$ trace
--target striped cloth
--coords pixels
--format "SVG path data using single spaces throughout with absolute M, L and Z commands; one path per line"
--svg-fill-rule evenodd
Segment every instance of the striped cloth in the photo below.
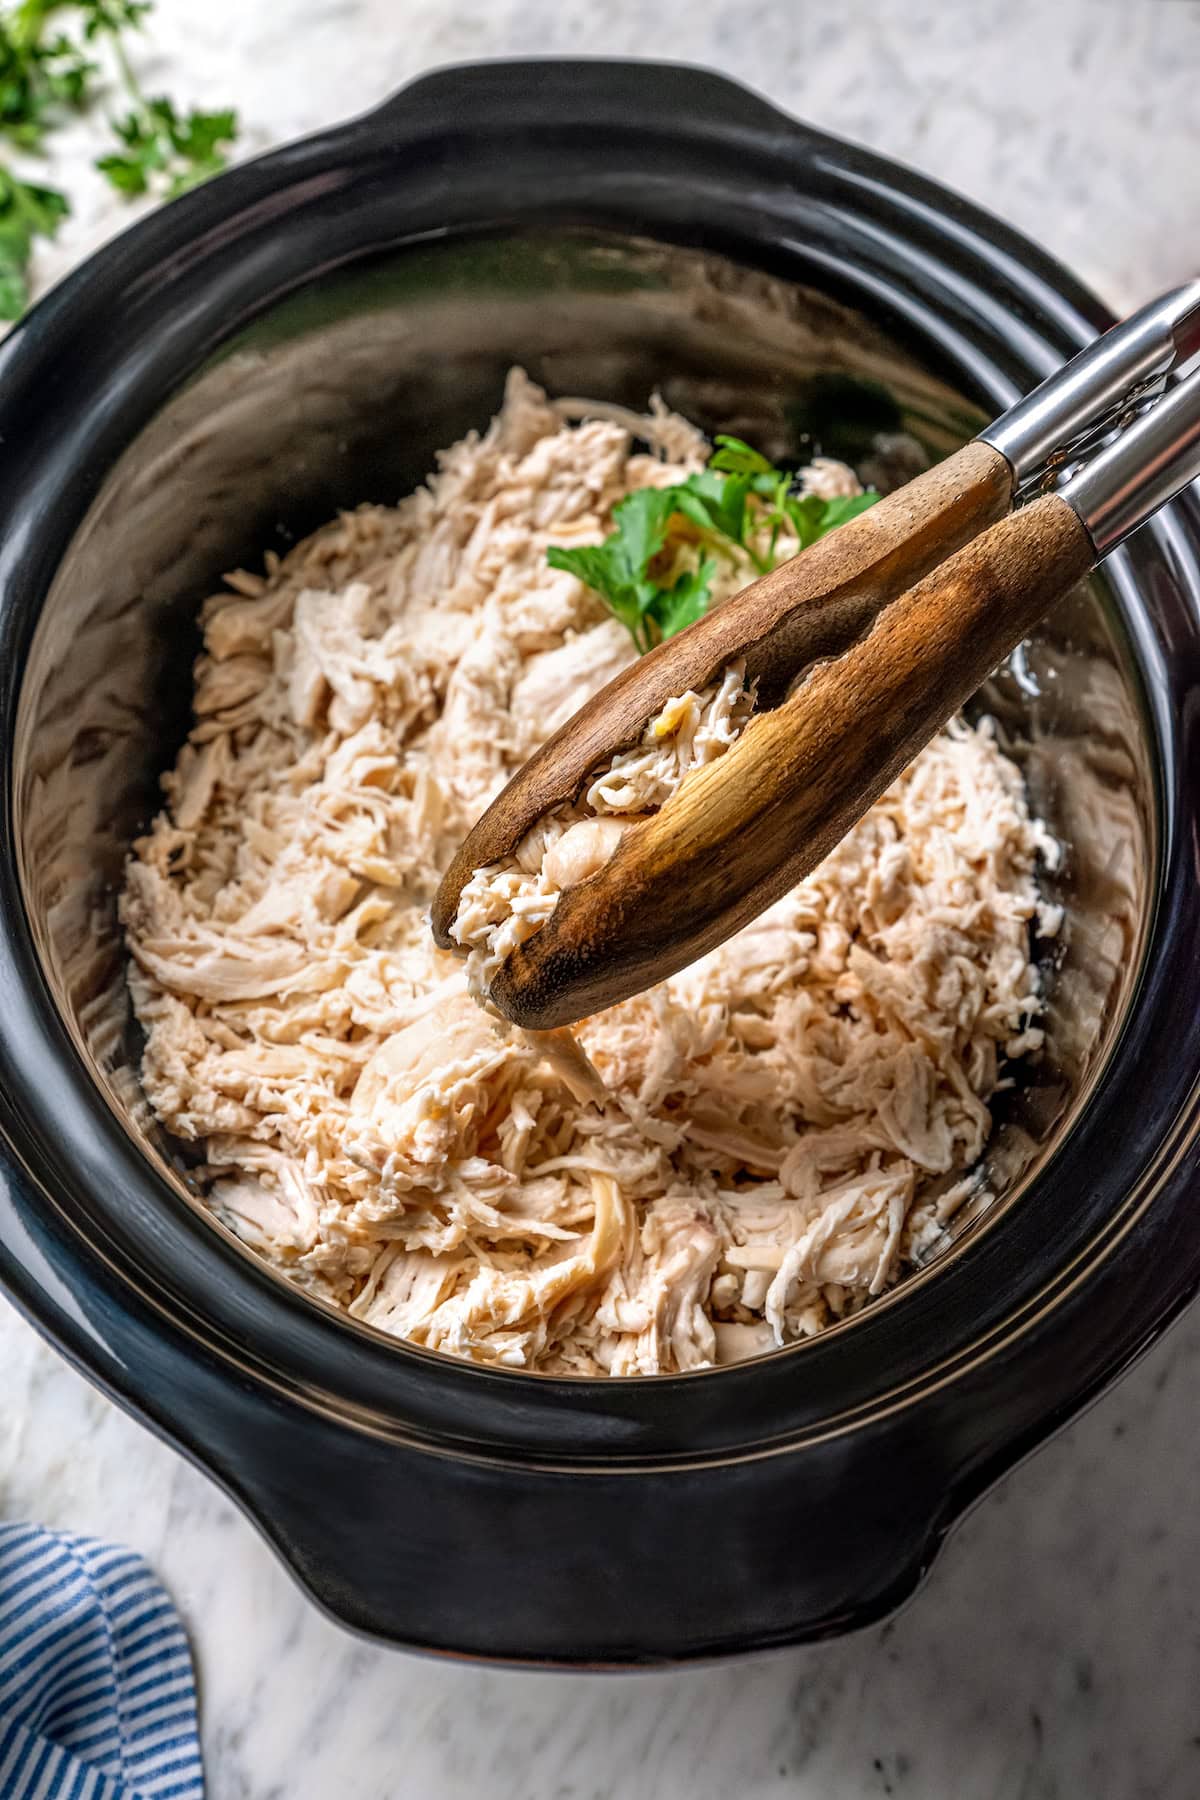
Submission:
M 195 1688 L 188 1643 L 173 1605 L 145 1562 L 131 1551 L 88 1538 L 23 1524 L 0 1525 L 0 1800 L 203 1800 L 203 1776 L 198 1738 Z

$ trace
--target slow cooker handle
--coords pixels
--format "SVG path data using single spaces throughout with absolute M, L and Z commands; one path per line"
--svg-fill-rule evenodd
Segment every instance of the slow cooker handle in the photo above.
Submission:
M 808 140 L 819 136 L 750 89 L 715 71 L 680 63 L 538 58 L 449 66 L 418 77 L 388 98 L 365 117 L 385 129 L 398 124 L 410 129 L 425 121 L 442 131 L 459 115 L 475 130 L 492 123 L 506 131 L 552 128 L 561 123 L 585 128 L 617 123 L 626 131 L 640 123 L 657 135 L 703 134 L 714 125 Z

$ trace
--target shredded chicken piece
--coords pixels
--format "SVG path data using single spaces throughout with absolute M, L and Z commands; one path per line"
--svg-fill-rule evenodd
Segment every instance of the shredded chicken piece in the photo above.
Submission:
M 549 544 L 599 542 L 631 488 L 679 480 L 706 459 L 701 434 L 657 405 L 647 418 L 547 397 L 515 371 L 491 429 L 449 448 L 429 482 L 398 505 L 349 512 L 255 576 L 240 571 L 205 605 L 192 734 L 163 783 L 167 805 L 131 855 L 122 903 L 134 1004 L 146 1034 L 142 1082 L 164 1126 L 202 1148 L 209 1205 L 228 1228 L 309 1293 L 388 1333 L 455 1355 L 525 1369 L 594 1375 L 658 1373 L 720 1364 L 820 1330 L 864 1304 L 930 1251 L 968 1194 L 1008 1063 L 1040 1046 L 1042 1002 L 1029 940 L 1060 923 L 1038 894 L 1035 859 L 1057 857 L 988 721 L 943 732 L 813 875 L 738 936 L 689 969 L 563 1036 L 512 1033 L 474 1004 L 461 960 L 433 947 L 426 908 L 455 845 L 515 768 L 588 696 L 634 658 L 633 644 L 592 592 L 545 561 Z M 736 668 L 703 693 L 678 696 L 637 744 L 589 784 L 578 810 L 526 845 L 478 903 L 488 928 L 528 920 L 603 863 L 631 816 L 663 802 L 690 770 L 734 741 L 754 702 Z M 850 471 L 815 464 L 805 484 L 854 491 Z M 749 565 L 724 572 L 722 594 L 753 577 Z
M 689 692 L 674 698 L 647 724 L 640 745 L 614 756 L 590 778 L 580 802 L 554 808 L 532 827 L 509 858 L 474 871 L 463 887 L 450 935 L 464 948 L 470 993 L 483 1001 L 499 968 L 516 947 L 534 935 L 551 916 L 562 892 L 601 870 L 613 854 L 629 822 L 664 805 L 693 770 L 710 763 L 733 744 L 748 721 L 754 702 L 754 687 L 746 687 L 744 663 L 737 662 L 700 694 Z

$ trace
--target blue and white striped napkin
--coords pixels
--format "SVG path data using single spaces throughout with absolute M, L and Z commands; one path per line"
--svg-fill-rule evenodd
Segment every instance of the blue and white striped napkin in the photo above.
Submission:
M 187 1640 L 172 1603 L 146 1563 L 132 1551 L 88 1538 L 24 1524 L 0 1524 L 0 1800 L 203 1800 L 203 1775 L 198 1737 L 195 1684 Z

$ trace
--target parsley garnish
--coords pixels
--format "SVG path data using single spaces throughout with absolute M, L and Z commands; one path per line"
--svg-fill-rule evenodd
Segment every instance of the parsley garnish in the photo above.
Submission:
M 68 210 L 66 198 L 57 190 L 22 182 L 0 164 L 0 319 L 18 318 L 28 302 L 27 272 L 35 236 L 51 237 Z
M 95 166 L 119 193 L 129 196 L 152 194 L 169 199 L 221 169 L 238 130 L 232 110 L 179 112 L 169 98 L 145 96 L 128 57 L 125 39 L 141 27 L 152 9 L 152 0 L 22 0 L 0 10 L 0 136 L 22 152 L 37 154 L 46 136 L 69 115 L 93 104 L 102 67 L 88 52 L 103 45 L 127 96 L 128 110 L 112 124 L 119 147 L 97 159 Z M 52 237 L 70 208 L 66 196 L 56 189 L 37 184 L 0 162 L 0 319 L 16 319 L 28 303 L 28 271 L 35 239 Z M 73 31 L 50 29 L 64 21 Z
M 804 548 L 875 503 L 877 492 L 828 500 L 793 493 L 794 479 L 738 438 L 720 435 L 706 468 L 672 487 L 636 489 L 613 508 L 614 531 L 598 546 L 547 549 L 549 565 L 575 575 L 600 595 L 643 653 L 696 621 L 708 610 L 719 555 L 736 561 L 739 551 L 760 575 L 775 567 L 780 536 L 788 532 Z
M 87 103 L 95 67 L 82 52 L 80 46 L 61 33 L 47 35 L 46 26 L 54 5 L 25 0 L 10 13 L 0 17 L 0 134 L 21 149 L 37 149 L 57 113 L 77 110 Z
M 168 98 L 146 99 L 112 127 L 124 148 L 97 159 L 96 166 L 117 190 L 128 195 L 143 195 L 159 183 L 167 197 L 175 197 L 225 167 L 224 147 L 234 140 L 237 130 L 236 114 L 229 110 L 204 114 L 195 110 L 181 116 Z

